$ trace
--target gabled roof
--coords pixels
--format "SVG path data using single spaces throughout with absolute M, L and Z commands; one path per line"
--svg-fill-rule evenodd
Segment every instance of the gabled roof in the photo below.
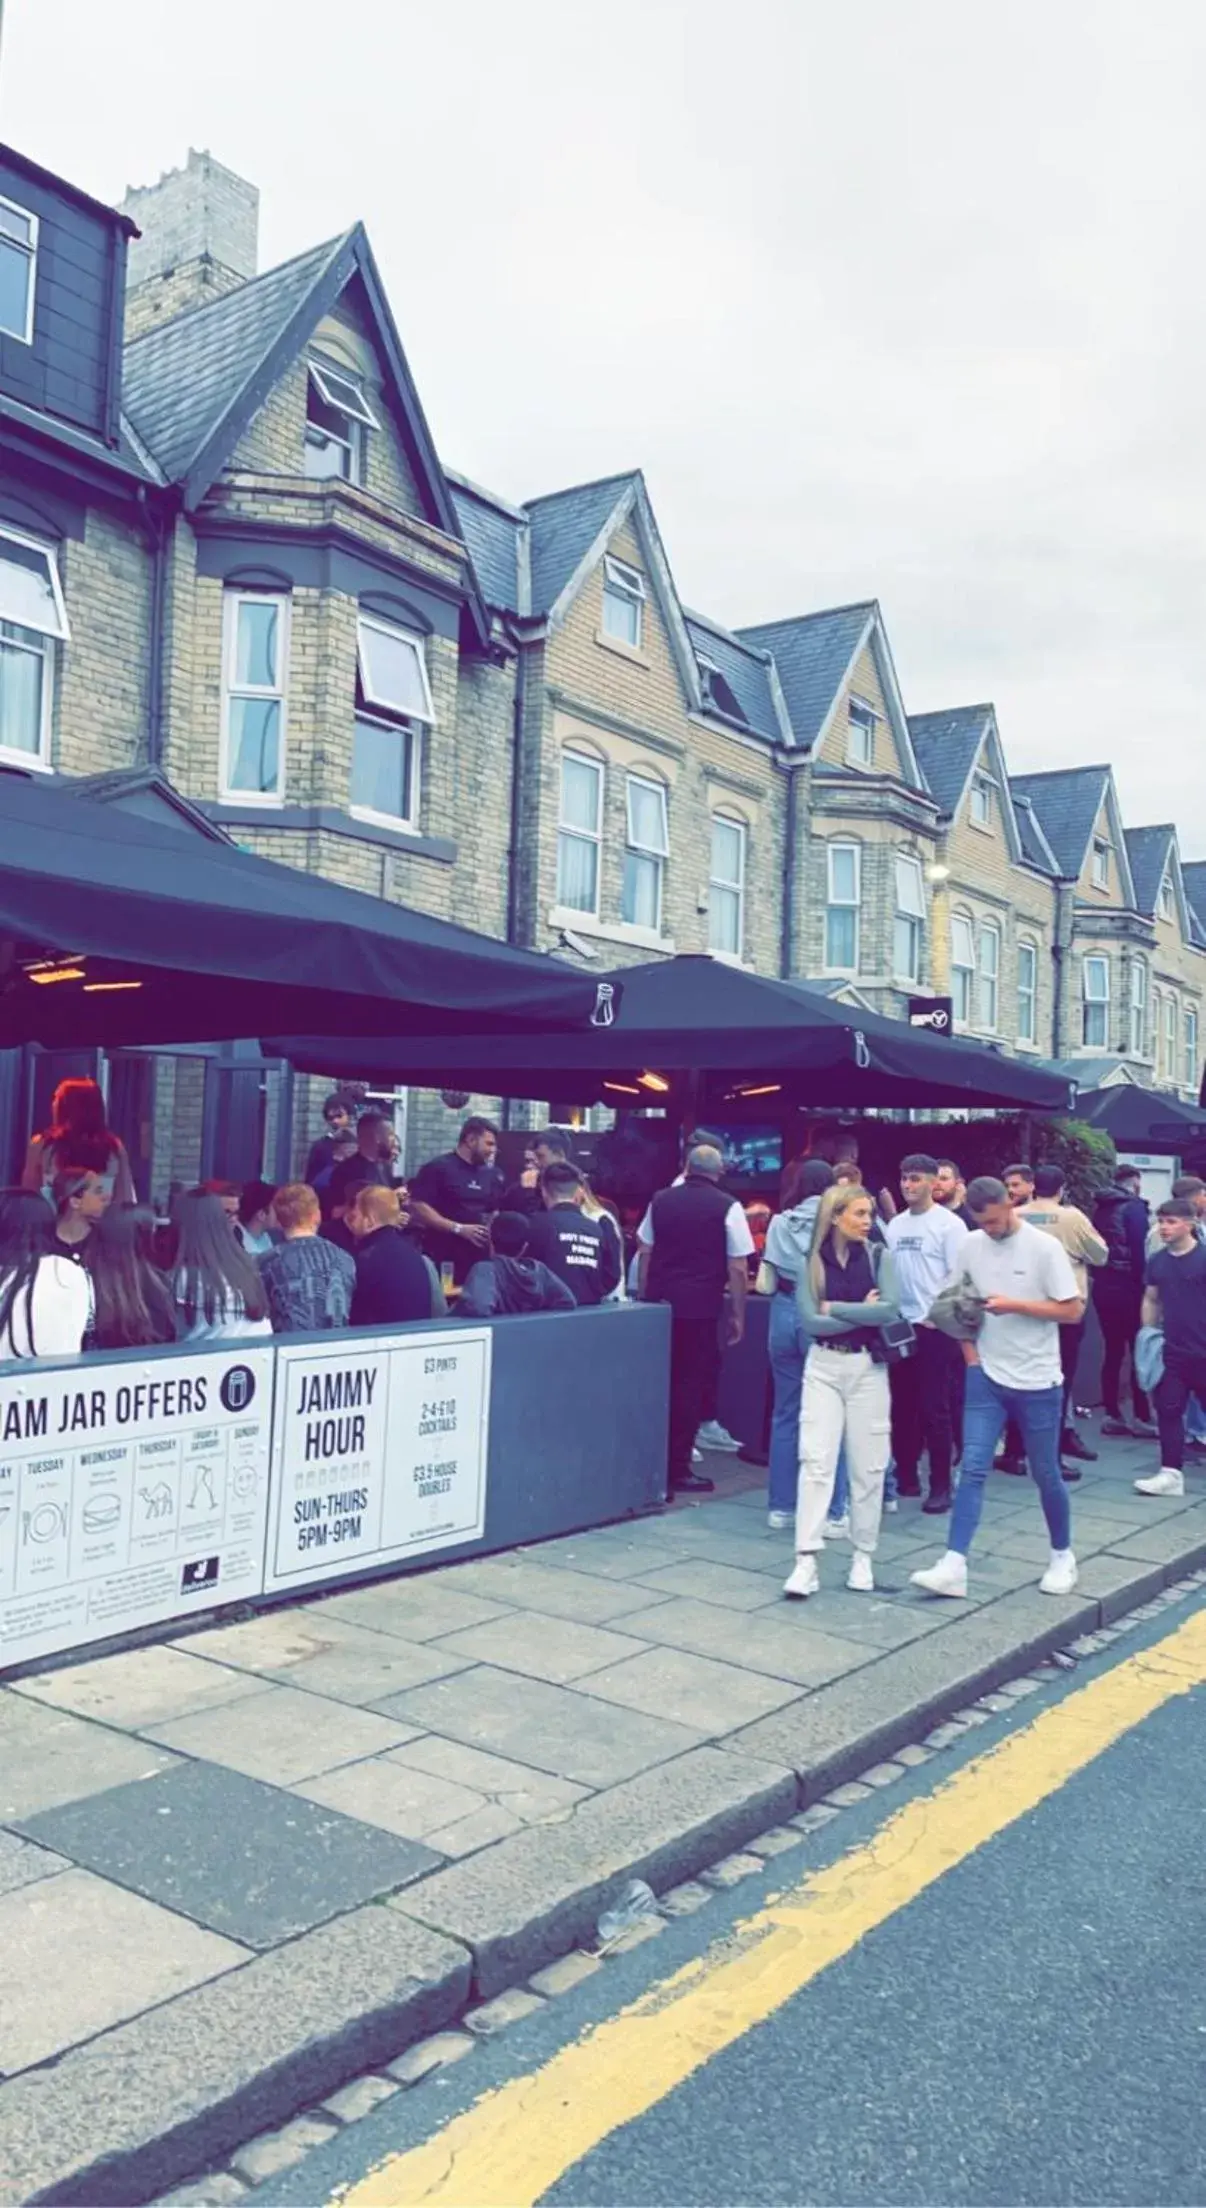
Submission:
M 951 818 L 959 807 L 993 711 L 989 703 L 909 716 L 909 728 L 920 770 L 944 817 Z
M 522 610 L 520 593 L 521 549 L 527 529 L 527 516 L 465 478 L 446 470 L 460 533 L 468 549 L 483 596 L 488 604 L 504 612 L 518 613 Z
M 186 507 L 194 507 L 208 490 L 266 397 L 350 282 L 358 278 L 374 333 L 388 372 L 395 420 L 410 459 L 427 518 L 452 536 L 459 536 L 458 521 L 363 226 L 358 223 L 349 231 L 135 338 L 124 350 L 124 400 L 129 416 L 171 482 L 182 487 Z
M 1152 917 L 1155 913 L 1160 889 L 1168 866 L 1170 850 L 1175 847 L 1175 829 L 1172 824 L 1125 829 L 1125 840 L 1134 888 L 1136 910 Z
M 1055 857 L 1061 876 L 1071 880 L 1080 878 L 1096 819 L 1109 791 L 1111 778 L 1109 766 L 1098 765 L 1017 776 L 1012 778 L 1013 791 L 1031 802 L 1041 827 Z
M 635 471 L 576 486 L 525 502 L 531 533 L 531 594 L 529 611 L 536 618 L 550 613 L 574 582 L 601 535 L 612 533 L 617 508 L 641 478 Z
M 710 662 L 716 667 L 739 707 L 744 726 L 771 742 L 791 742 L 791 733 L 770 655 L 747 644 L 703 615 L 687 612 L 684 617 L 691 642 L 700 661 Z M 718 701 L 709 701 L 705 684 L 705 710 L 715 710 Z M 731 722 L 731 715 L 722 715 Z
M 801 749 L 811 749 L 818 739 L 844 681 L 878 610 L 874 600 L 741 629 L 736 632 L 738 640 L 773 656 L 796 743 Z
M 1206 948 L 1206 861 L 1182 862 L 1181 870 L 1183 883 L 1189 906 L 1194 941 L 1199 947 Z
M 160 768 L 146 766 L 66 779 L 62 785 L 67 794 L 114 806 L 116 810 L 214 842 L 229 845 L 234 841 L 221 826 L 210 820 L 200 807 L 177 790 Z
M 1031 800 L 1020 791 L 1016 778 L 1011 778 L 1009 784 L 1015 820 L 1018 826 L 1021 855 L 1031 865 L 1052 876 L 1058 876 L 1060 870 L 1058 861 L 1044 832 Z

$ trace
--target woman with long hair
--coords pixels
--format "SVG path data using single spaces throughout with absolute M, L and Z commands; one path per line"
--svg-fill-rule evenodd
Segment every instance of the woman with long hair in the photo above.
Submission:
M 824 1192 L 816 1216 L 810 1254 L 798 1277 L 797 1295 L 801 1326 L 810 1343 L 804 1378 L 799 1429 L 800 1465 L 796 1523 L 796 1565 L 785 1586 L 785 1595 L 801 1600 L 818 1591 L 824 1524 L 833 1492 L 839 1452 L 845 1445 L 850 1491 L 850 1522 L 853 1556 L 846 1585 L 854 1592 L 874 1592 L 873 1557 L 878 1538 L 889 1449 L 890 1399 L 882 1331 L 900 1318 L 899 1287 L 890 1251 L 870 1243 L 875 1212 L 871 1195 L 859 1184 L 837 1185 Z
M 78 1355 L 91 1320 L 92 1298 L 87 1273 L 66 1256 L 55 1253 L 53 1241 L 54 1218 L 40 1193 L 23 1189 L 0 1191 L 0 1359 Z
M 799 1429 L 801 1396 L 810 1340 L 802 1325 L 798 1301 L 798 1281 L 809 1260 L 817 1214 L 825 1191 L 834 1185 L 834 1169 L 821 1158 L 807 1157 L 792 1161 L 782 1184 L 782 1207 L 771 1220 L 764 1249 L 764 1266 L 774 1277 L 768 1321 L 768 1346 L 772 1392 L 768 1480 L 768 1523 L 773 1531 L 784 1531 L 793 1524 L 799 1481 Z M 845 1462 L 840 1456 L 826 1529 L 830 1538 L 839 1538 L 848 1531 Z
M 177 1333 L 175 1310 L 169 1285 L 152 1260 L 155 1213 L 146 1205 L 116 1203 L 100 1219 L 88 1242 L 86 1262 L 92 1279 L 95 1299 L 94 1346 L 100 1349 L 138 1347 L 173 1341 Z
M 110 1196 L 104 1175 L 84 1165 L 65 1167 L 56 1173 L 44 1196 L 49 1195 L 55 1214 L 52 1246 L 58 1254 L 80 1264 L 86 1263 L 85 1250 L 97 1226 L 109 1208 Z
M 178 1243 L 172 1285 L 181 1338 L 193 1341 L 234 1339 L 272 1333 L 266 1295 L 257 1267 L 236 1243 L 222 1199 L 201 1188 L 183 1193 L 177 1206 Z
M 22 1175 L 22 1187 L 49 1195 L 56 1174 L 65 1168 L 86 1167 L 102 1176 L 110 1198 L 125 1202 L 135 1201 L 136 1193 L 126 1150 L 119 1137 L 107 1127 L 103 1095 L 95 1080 L 74 1077 L 60 1081 L 52 1096 L 50 1125 L 31 1139 Z

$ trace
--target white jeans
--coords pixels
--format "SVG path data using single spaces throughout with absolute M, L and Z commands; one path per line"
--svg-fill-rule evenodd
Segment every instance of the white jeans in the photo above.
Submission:
M 887 1368 L 875 1363 L 868 1352 L 837 1352 L 816 1339 L 811 1346 L 805 1370 L 799 1427 L 800 1467 L 797 1496 L 796 1549 L 799 1554 L 817 1554 L 823 1550 L 823 1529 L 833 1492 L 838 1456 L 844 1437 L 850 1488 L 851 1539 L 854 1547 L 871 1555 L 876 1548 L 882 1511 L 884 1480 L 890 1449 L 890 1400 Z

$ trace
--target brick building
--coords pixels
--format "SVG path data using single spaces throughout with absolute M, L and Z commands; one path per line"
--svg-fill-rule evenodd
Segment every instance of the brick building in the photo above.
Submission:
M 257 271 L 257 192 L 204 153 L 110 211 L 14 153 L 0 157 L 0 769 L 61 775 L 99 801 L 152 810 L 187 834 L 231 838 L 262 854 L 515 941 L 601 966 L 700 950 L 903 1017 L 910 994 L 951 994 L 957 1028 L 1006 1050 L 1065 1062 L 1087 1082 L 1134 1078 L 1196 1097 L 1206 956 L 1206 865 L 1182 867 L 1173 827 L 1124 829 L 1107 767 L 1011 777 L 992 705 L 909 715 L 874 600 L 734 630 L 682 606 L 643 476 L 635 471 L 512 504 L 448 471 L 435 450 L 366 234 L 360 225 L 269 272 Z M 119 1058 L 108 1077 L 148 1186 L 221 1167 L 286 1171 L 304 1148 L 319 1093 L 235 1041 L 221 1050 Z M 0 1072 L 0 1132 L 12 1160 L 65 1063 L 9 1053 Z M 436 1097 L 411 1099 L 411 1158 L 446 1143 L 456 1116 Z

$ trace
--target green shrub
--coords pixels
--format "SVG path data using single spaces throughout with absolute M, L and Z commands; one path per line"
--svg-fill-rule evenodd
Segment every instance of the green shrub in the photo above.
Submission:
M 1114 1141 L 1106 1131 L 1074 1119 L 1037 1119 L 1032 1122 L 1033 1132 L 1032 1162 L 1057 1164 L 1065 1176 L 1065 1199 L 1091 1215 L 1097 1194 L 1110 1184 L 1118 1163 Z

